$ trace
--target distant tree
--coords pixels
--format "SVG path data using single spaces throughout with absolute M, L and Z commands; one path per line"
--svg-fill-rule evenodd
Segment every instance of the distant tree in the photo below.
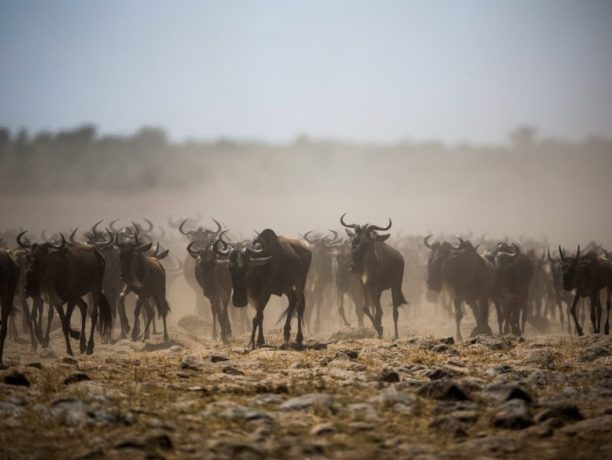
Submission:
M 509 137 L 513 147 L 517 150 L 524 150 L 532 148 L 536 143 L 538 135 L 538 131 L 535 127 L 528 125 L 524 125 L 518 127 L 514 130 L 509 133 Z

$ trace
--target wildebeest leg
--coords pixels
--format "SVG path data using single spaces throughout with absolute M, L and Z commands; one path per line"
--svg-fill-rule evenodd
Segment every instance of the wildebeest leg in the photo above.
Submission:
M 129 321 L 126 314 L 125 303 L 125 297 L 132 291 L 128 286 L 124 286 L 119 295 L 118 300 L 118 306 L 117 308 L 120 320 L 121 326 L 121 338 L 123 339 L 127 338 L 127 334 L 130 332 L 130 328 Z
M 144 302 L 139 295 L 136 305 L 134 313 L 134 326 L 132 330 L 132 334 L 131 339 L 134 342 L 138 340 L 140 334 L 139 332 L 140 326 L 139 321 L 140 311 L 142 307 Z
M 498 299 L 493 301 L 495 307 L 497 320 L 498 324 L 499 334 L 500 336 L 503 335 L 503 317 L 502 308 L 500 303 Z
M 147 299 L 143 304 L 144 310 L 143 318 L 143 322 L 145 326 L 144 328 L 144 332 L 142 340 L 143 342 L 150 339 L 150 333 L 151 323 L 155 324 L 155 313 L 151 305 L 151 299 Z
M 455 299 L 453 301 L 455 313 L 456 327 L 456 336 L 458 340 L 462 340 L 461 328 L 460 326 L 463 315 L 462 307 L 461 304 L 461 300 Z
M 291 323 L 292 318 L 296 307 L 296 293 L 294 289 L 292 289 L 286 293 L 289 302 L 286 313 L 286 318 L 284 328 L 284 338 L 285 344 L 288 344 L 290 339 Z
M 577 291 L 574 298 L 574 299 L 570 308 L 570 312 L 573 319 L 574 319 L 576 331 L 577 335 L 582 336 L 583 332 L 576 315 L 576 307 L 580 297 Z
M 212 336 L 213 340 L 217 340 L 217 320 L 218 322 L 217 316 L 216 305 L 215 303 L 212 299 L 210 302 L 210 307 L 212 318 Z
M 30 310 L 25 297 L 21 297 L 21 307 L 25 325 L 30 335 L 31 341 L 31 347 L 32 351 L 36 351 L 38 343 L 35 335 L 34 330 L 33 320 L 31 315 Z
M 9 318 L 12 308 L 12 302 L 13 300 L 8 293 L 3 293 L 2 297 L 0 300 L 0 316 L 1 320 L 0 331 L 0 369 L 5 369 L 2 358 L 3 358 L 3 350 L 7 332 Z
M 610 312 L 612 305 L 612 285 L 611 285 L 607 287 L 606 302 L 606 320 L 604 332 L 607 336 L 610 332 L 609 321 Z
M 371 298 L 375 308 L 374 316 L 374 320 L 373 322 L 379 338 L 383 338 L 382 316 L 383 312 L 382 311 L 382 307 L 380 303 L 380 298 L 382 291 L 376 290 L 377 291 L 372 291 Z
M 228 311 L 229 297 L 224 299 L 222 298 L 220 299 L 221 305 L 220 311 L 222 320 L 224 325 L 225 333 L 225 339 L 222 338 L 223 342 L 226 343 L 232 335 L 232 329 Z M 223 334 L 223 328 L 222 331 Z
M 590 317 L 592 325 L 593 333 L 598 333 L 597 320 L 597 305 L 599 297 L 599 293 L 596 293 L 591 295 L 589 301 L 590 299 Z
M 344 293 L 342 292 L 338 292 L 339 300 L 339 308 L 338 310 L 342 320 L 345 327 L 350 327 L 350 323 L 347 319 L 345 314 L 344 305 Z
M 60 318 L 63 333 L 65 338 L 66 346 L 66 350 L 68 355 L 73 356 L 72 348 L 71 348 L 69 332 L 70 331 L 68 322 L 70 318 L 64 314 L 63 307 L 62 305 L 55 305 L 54 307 L 57 311 Z M 70 304 L 67 308 L 70 309 Z
M 79 345 L 80 353 L 86 353 L 86 322 L 88 310 L 88 306 L 83 299 L 78 299 L 76 303 L 80 309 L 81 317 L 81 329 L 79 339 Z
M 94 335 L 96 327 L 98 321 L 99 307 L 98 305 L 99 301 L 92 295 L 90 298 L 90 302 L 92 306 L 91 317 L 91 326 L 89 339 L 87 343 L 86 349 L 86 353 L 89 355 L 93 354 L 94 348 Z M 87 306 L 85 303 L 85 310 L 87 310 Z M 85 330 L 83 330 L 83 335 L 85 335 Z M 104 338 L 104 334 L 102 337 Z
M 162 319 L 163 331 L 163 340 L 166 344 L 169 340 L 167 328 L 167 313 L 170 309 L 167 301 L 164 295 L 159 294 L 154 296 L 154 299 L 157 306 L 158 311 Z
M 296 342 L 300 347 L 303 343 L 303 335 L 302 328 L 305 309 L 305 294 L 302 288 L 301 295 L 297 292 L 297 310 L 298 324 L 298 328 L 296 336 Z
M 47 325 L 46 329 L 45 334 L 42 341 L 42 345 L 44 348 L 48 347 L 50 340 L 50 335 L 51 327 L 54 315 L 55 309 L 53 305 L 49 304 L 48 306 Z M 39 302 L 41 314 L 41 319 L 42 321 L 43 307 L 43 302 L 42 298 L 39 298 Z M 61 316 L 60 319 L 61 322 Z
M 597 313 L 596 311 L 597 317 L 597 329 L 598 333 L 601 333 L 602 313 L 601 290 L 597 295 Z

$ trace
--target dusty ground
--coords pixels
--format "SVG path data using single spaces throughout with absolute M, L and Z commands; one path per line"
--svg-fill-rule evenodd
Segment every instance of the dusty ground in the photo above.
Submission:
M 7 344 L 6 363 L 12 367 L 0 373 L 1 382 L 25 376 L 30 386 L 3 384 L 0 399 L 0 450 L 2 458 L 351 458 L 612 458 L 612 340 L 606 336 L 529 338 L 525 341 L 481 337 L 455 344 L 451 338 L 408 336 L 396 341 L 371 339 L 369 330 L 348 329 L 320 341 L 309 341 L 304 350 L 283 349 L 279 333 L 267 333 L 268 347 L 251 351 L 245 348 L 247 337 L 238 337 L 228 347 L 188 334 L 177 327 L 172 330 L 173 343 L 168 346 L 157 345 L 158 336 L 148 345 L 123 341 L 108 345 L 98 344 L 94 356 L 64 357 L 63 338 L 55 331 L 50 351 L 29 352 L 26 345 Z

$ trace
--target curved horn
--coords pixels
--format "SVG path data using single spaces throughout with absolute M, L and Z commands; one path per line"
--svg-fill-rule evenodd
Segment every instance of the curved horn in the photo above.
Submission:
M 312 230 L 308 230 L 303 236 L 304 240 L 311 244 L 314 244 L 320 240 L 310 239 L 309 236 L 312 232 Z
M 367 230 L 368 228 L 368 232 L 375 231 L 387 231 L 391 228 L 392 224 L 392 221 L 390 217 L 389 220 L 387 227 L 382 227 L 375 225 L 368 225 Z
M 355 229 L 355 230 L 359 228 L 360 227 L 356 224 L 347 224 L 344 220 L 346 213 L 344 213 L 340 218 L 340 223 L 345 227 Z
M 433 249 L 433 246 L 429 243 L 429 239 L 434 235 L 430 234 L 424 238 L 423 243 L 427 248 L 432 249 Z
M 513 253 L 512 256 L 513 258 L 519 255 L 521 251 L 520 252 L 520 248 L 516 242 L 512 242 L 512 246 L 514 247 L 515 251 L 514 255 Z
M 50 242 L 48 243 L 51 248 L 56 249 L 62 249 L 66 244 L 67 243 L 63 233 L 60 232 L 61 241 L 59 245 L 55 245 Z
M 216 235 L 220 233 L 222 229 L 222 225 L 215 219 L 213 217 L 212 221 L 213 220 L 217 227 L 217 230 L 213 232 Z
M 96 247 L 102 249 L 100 248 L 105 248 L 114 244 L 115 242 L 115 238 L 112 232 L 107 227 L 106 231 L 109 238 L 108 241 L 96 244 Z
M 148 224 L 149 228 L 145 230 L 143 228 L 144 233 L 149 233 L 153 230 L 154 226 L 154 224 L 149 219 L 145 218 L 144 217 L 144 221 Z
M 581 249 L 580 248 L 580 244 L 579 246 L 578 244 L 577 249 L 575 260 L 578 261 L 580 254 Z
M 225 256 L 229 254 L 231 250 L 226 242 L 220 238 L 216 240 L 215 240 L 213 244 L 213 248 L 214 252 L 218 255 Z M 218 248 L 221 245 L 223 245 L 223 249 Z
M 70 243 L 75 244 L 79 243 L 76 240 L 75 242 L 75 237 L 78 230 L 78 227 L 76 227 L 69 236 L 69 239 Z
M 102 220 L 100 220 L 93 225 L 91 229 L 91 233 L 94 235 L 98 233 L 97 227 L 104 221 Z
M 24 236 L 27 232 L 27 230 L 26 230 L 19 233 L 16 238 L 16 241 L 20 247 L 27 249 L 31 248 L 31 244 L 30 242 L 27 238 L 23 238 Z
M 116 218 L 109 222 L 109 227 L 113 232 L 117 232 L 121 230 L 119 229 L 118 229 L 113 225 L 120 219 Z
M 188 220 L 187 218 L 183 220 L 179 226 L 179 230 L 181 234 L 188 236 L 190 236 L 194 234 L 194 232 L 192 231 L 184 231 L 183 228 L 186 223 Z
M 565 261 L 565 255 L 560 245 L 559 244 L 558 248 L 561 260 L 564 261 Z
M 328 243 L 335 243 L 338 239 L 338 234 L 335 230 L 331 229 L 329 229 L 329 232 L 332 233 L 333 237 L 331 240 L 328 240 Z
M 153 254 L 156 258 L 157 257 L 160 247 L 159 242 L 159 240 L 156 244 L 155 250 Z
M 202 249 L 196 250 L 192 248 L 200 242 L 196 241 L 192 241 L 187 247 L 187 252 L 194 258 L 198 258 L 201 253 L 205 252 L 205 249 Z

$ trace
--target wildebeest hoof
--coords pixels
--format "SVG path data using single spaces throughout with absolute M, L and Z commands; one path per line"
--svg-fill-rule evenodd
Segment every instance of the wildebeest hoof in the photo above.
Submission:
M 87 355 L 92 355 L 94 350 L 94 349 L 93 345 L 88 345 L 87 350 Z
M 70 337 L 76 340 L 80 340 L 80 332 L 72 329 L 70 329 L 69 332 Z

